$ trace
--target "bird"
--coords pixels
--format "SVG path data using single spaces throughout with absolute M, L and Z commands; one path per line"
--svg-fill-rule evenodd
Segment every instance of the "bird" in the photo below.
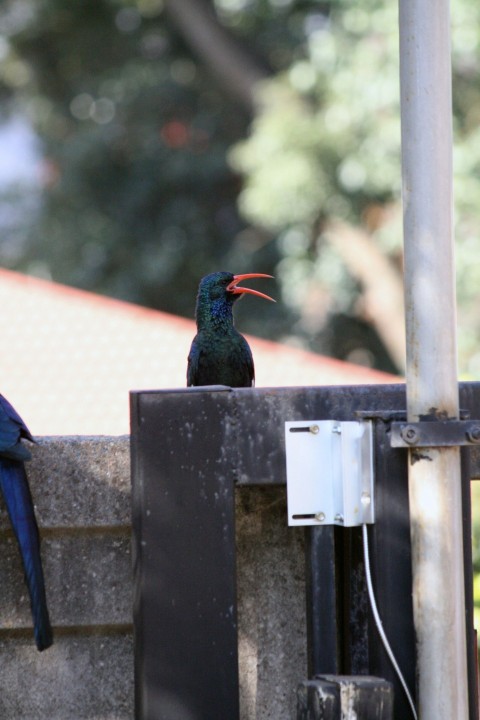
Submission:
M 30 490 L 24 463 L 31 458 L 30 452 L 22 442 L 22 439 L 35 442 L 25 423 L 13 407 L 4 396 L 0 394 L 0 487 L 19 548 L 22 559 L 27 587 L 29 592 L 36 646 L 40 652 L 53 645 L 53 635 L 48 612 L 43 571 L 40 552 L 40 539 Z
M 229 272 L 222 271 L 210 274 L 202 278 L 199 285 L 195 313 L 197 332 L 192 342 L 188 357 L 187 372 L 187 386 L 224 385 L 232 387 L 250 387 L 254 385 L 254 364 L 251 350 L 246 340 L 234 327 L 233 308 L 235 301 L 244 294 L 250 294 L 275 302 L 271 297 L 256 290 L 239 286 L 239 282 L 252 278 L 272 278 L 272 276 L 261 273 L 251 273 L 235 275 Z

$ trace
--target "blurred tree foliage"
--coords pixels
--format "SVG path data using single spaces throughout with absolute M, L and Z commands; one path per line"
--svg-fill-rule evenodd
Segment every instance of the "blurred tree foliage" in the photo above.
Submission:
M 396 365 L 401 366 L 403 351 L 403 311 L 401 307 L 401 191 L 398 59 L 398 10 L 396 4 L 367 0 L 359 4 L 346 0 L 330 4 L 328 12 L 310 16 L 301 50 L 288 69 L 264 85 L 250 138 L 236 146 L 231 156 L 233 165 L 247 177 L 239 201 L 246 218 L 277 233 L 283 257 L 276 272 L 282 284 L 285 302 L 297 310 L 301 332 L 322 337 L 320 313 L 312 318 L 310 298 L 320 291 L 329 299 L 324 305 L 335 318 L 359 316 L 376 328 Z M 480 142 L 480 6 L 470 0 L 457 0 L 452 7 L 454 150 L 460 365 L 463 374 L 477 375 L 480 370 L 479 264 L 474 261 L 479 252 Z M 340 355 L 356 356 L 358 347 L 348 354 L 349 333 L 337 334 Z
M 286 337 L 313 349 L 389 369 L 401 368 L 403 353 L 403 322 L 401 306 L 401 238 L 397 7 L 377 0 L 330 0 L 33 0 L 6 0 L 0 9 L 0 93 L 4 113 L 21 113 L 29 118 L 41 142 L 42 161 L 39 186 L 23 188 L 15 195 L 23 226 L 7 227 L 0 242 L 0 263 L 85 288 L 191 316 L 199 277 L 214 269 L 270 272 L 279 278 L 281 306 L 239 304 L 241 328 L 275 338 Z M 480 357 L 476 351 L 480 329 L 476 309 L 478 265 L 471 261 L 480 241 L 475 235 L 480 161 L 479 13 L 475 0 L 456 0 L 454 7 L 454 102 L 456 141 L 457 222 L 462 368 L 475 373 Z M 15 204 L 10 187 L 0 206 Z
M 0 88 L 4 113 L 26 113 L 42 142 L 41 197 L 35 214 L 24 215 L 25 225 L 21 239 L 5 235 L 0 244 L 1 264 L 192 317 L 199 277 L 212 270 L 230 268 L 234 271 L 272 271 L 280 256 L 271 235 L 245 224 L 235 207 L 241 179 L 227 164 L 227 149 L 247 132 L 252 106 L 226 87 L 192 49 L 162 0 L 73 0 L 11 0 L 0 7 L 0 31 L 5 39 L 0 47 Z M 252 67 L 259 68 L 254 80 L 268 72 L 268 61 L 257 60 L 255 47 L 265 41 L 272 49 L 278 43 L 284 50 L 295 41 L 279 19 L 270 27 L 266 17 L 256 15 L 252 32 L 265 27 L 247 50 L 239 43 L 239 57 L 252 58 Z M 251 331 L 261 332 L 262 312 L 266 313 L 272 335 L 288 326 L 287 314 L 273 313 L 268 306 L 245 318 Z M 210 3 L 196 0 L 195 4 L 214 28 L 233 40 L 232 30 L 220 23 Z M 26 188 L 22 188 L 17 200 L 21 205 Z

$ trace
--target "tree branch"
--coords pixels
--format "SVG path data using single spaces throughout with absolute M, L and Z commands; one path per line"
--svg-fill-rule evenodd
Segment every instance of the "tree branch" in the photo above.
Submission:
M 267 78 L 269 73 L 256 62 L 229 31 L 220 23 L 210 4 L 202 0 L 165 0 L 165 11 L 184 39 L 201 60 L 219 80 L 227 92 L 246 107 L 251 113 L 254 109 L 254 89 L 257 82 Z
M 403 278 L 400 273 L 380 250 L 370 236 L 360 228 L 355 227 L 337 219 L 328 221 L 324 235 L 340 254 L 347 268 L 363 287 L 364 293 L 363 297 L 367 313 L 399 370 L 405 368 L 405 347 Z

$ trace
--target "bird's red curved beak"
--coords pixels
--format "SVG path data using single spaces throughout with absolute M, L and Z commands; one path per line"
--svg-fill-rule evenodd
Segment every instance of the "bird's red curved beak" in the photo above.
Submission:
M 272 278 L 274 277 L 266 274 L 258 273 L 248 273 L 244 274 L 234 275 L 234 277 L 230 284 L 227 287 L 227 291 L 228 291 L 234 294 L 251 294 L 271 301 L 276 302 L 273 298 L 259 291 L 248 288 L 238 287 L 238 283 L 244 280 L 251 278 L 256 278 L 260 277 L 267 278 Z

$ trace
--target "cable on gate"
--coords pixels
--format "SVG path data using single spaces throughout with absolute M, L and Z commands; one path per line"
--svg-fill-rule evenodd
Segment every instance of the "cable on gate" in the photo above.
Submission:
M 404 690 L 411 708 L 414 719 L 418 720 L 416 709 L 407 685 L 389 643 L 384 630 L 377 606 L 375 598 L 371 575 L 370 564 L 367 524 L 362 525 L 365 570 L 368 594 L 372 612 L 377 629 L 385 649 Z

